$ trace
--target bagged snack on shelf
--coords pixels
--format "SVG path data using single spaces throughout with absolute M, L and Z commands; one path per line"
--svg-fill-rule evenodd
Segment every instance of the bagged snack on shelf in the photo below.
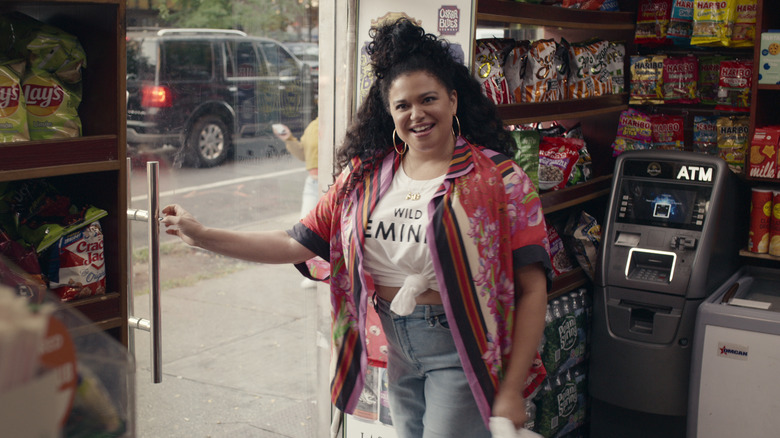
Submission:
M 674 44 L 681 45 L 689 45 L 692 33 L 693 15 L 693 2 L 690 0 L 673 0 L 670 18 L 670 24 L 668 29 L 667 36 Z
M 698 57 L 699 72 L 698 77 L 699 77 L 697 89 L 700 103 L 708 105 L 716 105 L 718 93 L 720 74 L 720 63 L 728 58 L 722 55 L 704 55 Z
M 672 4 L 672 0 L 640 0 L 638 8 L 635 37 L 634 42 L 639 45 L 654 46 L 665 45 L 671 43 L 667 38 L 668 30 L 670 23 Z
M 718 116 L 694 116 L 693 137 L 693 146 L 692 151 L 700 153 L 717 156 L 719 155 L 718 146 L 717 123 Z
M 587 10 L 601 10 L 605 0 L 563 0 L 562 6 L 567 8 Z
M 475 74 L 475 78 L 480 82 L 484 94 L 496 104 L 506 104 L 513 103 L 513 98 L 510 92 L 508 83 L 503 71 L 502 63 L 504 58 L 502 51 L 503 44 L 501 40 L 494 38 L 489 39 L 480 39 L 476 41 Z
M 719 156 L 726 161 L 730 169 L 737 174 L 743 174 L 745 162 L 745 157 L 749 140 L 749 117 L 745 116 L 729 116 L 717 118 L 717 132 Z
M 720 62 L 719 77 L 719 83 L 716 109 L 728 111 L 741 111 L 746 112 L 750 111 L 750 100 L 753 70 L 753 62 L 750 60 L 728 60 Z
M 650 120 L 652 125 L 652 148 L 666 150 L 683 150 L 684 146 L 684 124 L 685 118 L 681 116 L 661 114 L 655 114 L 650 116 Z
M 606 58 L 606 67 L 611 79 L 612 87 L 611 93 L 618 94 L 625 92 L 627 90 L 625 82 L 625 56 L 626 54 L 625 43 L 617 41 L 610 41 L 607 49 Z
M 584 141 L 580 139 L 572 139 L 560 137 L 542 137 L 539 153 L 539 190 L 555 190 L 564 188 L 576 163 L 579 158 L 579 151 L 584 145 Z
M 563 233 L 564 242 L 566 243 L 570 253 L 574 254 L 576 260 L 585 273 L 592 279 L 594 278 L 598 252 L 600 247 L 601 235 L 601 228 L 596 219 L 584 211 L 579 211 L 581 212 L 570 215 Z
M 577 161 L 567 182 L 567 186 L 570 186 L 585 182 L 592 178 L 592 158 L 588 150 L 582 130 L 581 125 L 578 123 L 564 134 L 564 137 L 580 139 L 583 141 L 583 146 L 578 152 L 579 156 Z
M 556 277 L 561 275 L 574 269 L 572 262 L 567 253 L 563 241 L 552 224 L 548 224 L 547 228 L 550 245 L 550 258 L 553 269 L 553 276 Z
M 517 146 L 517 150 L 513 159 L 519 165 L 532 181 L 537 190 L 539 189 L 539 182 L 538 178 L 539 170 L 539 146 L 541 141 L 541 137 L 538 131 L 534 129 L 526 130 L 513 130 L 509 132 L 510 136 L 514 139 Z
M 566 87 L 569 68 L 568 63 L 568 50 L 564 44 L 560 45 L 551 39 L 533 41 L 529 49 L 523 84 L 522 102 L 545 102 L 565 99 L 567 94 Z
M 630 104 L 642 105 L 643 104 L 662 104 L 663 67 L 667 56 L 661 54 L 659 55 L 635 55 L 630 57 Z
M 736 7 L 733 28 L 729 44 L 732 47 L 752 47 L 755 41 L 756 27 L 757 0 L 736 0 Z
M 736 11 L 736 0 L 724 0 L 720 1 L 694 1 L 693 26 L 691 41 L 691 45 L 714 46 L 728 46 L 731 38 Z
M 86 65 L 86 53 L 76 37 L 56 27 L 41 22 L 27 15 L 17 12 L 13 12 L 3 15 L 2 20 L 9 22 L 13 33 L 14 49 L 28 60 L 29 68 L 45 71 L 54 75 L 66 84 L 80 84 L 82 76 L 82 70 Z
M 607 55 L 610 44 L 605 40 L 596 38 L 587 41 L 571 44 L 569 50 L 570 59 L 569 98 L 584 98 L 604 95 L 612 92 L 612 77 L 607 66 Z
M 649 115 L 635 109 L 631 108 L 620 113 L 616 137 L 612 145 L 614 157 L 625 151 L 630 150 L 635 150 L 650 149 L 652 145 L 652 125 Z
M 757 127 L 751 140 L 749 151 L 749 163 L 748 176 L 755 178 L 760 178 L 775 179 L 778 175 L 778 150 L 780 135 L 780 126 L 770 126 L 768 127 Z
M 696 56 L 690 55 L 685 56 L 672 56 L 666 59 L 663 64 L 662 84 L 662 96 L 665 103 L 671 103 L 694 104 L 699 102 L 699 97 L 697 88 L 698 82 L 698 60 Z
M 8 143 L 18 141 L 26 141 L 30 139 L 24 95 L 22 91 L 20 77 L 13 65 L 13 61 L 0 62 L 0 143 Z
M 504 50 L 504 56 L 502 62 L 503 70 L 509 89 L 510 97 L 513 102 L 519 102 L 522 94 L 522 88 L 530 42 L 526 40 L 518 41 L 512 40 L 512 44 L 507 46 Z
M 30 70 L 23 80 L 22 86 L 26 106 L 30 140 L 41 140 L 61 138 L 71 138 L 81 136 L 81 122 L 78 112 L 78 107 L 80 103 L 80 94 L 71 92 L 69 88 L 63 87 L 59 80 L 50 73 L 40 70 Z
M 63 235 L 40 256 L 49 282 L 49 288 L 63 301 L 70 301 L 75 299 L 98 295 L 104 295 L 106 291 L 106 278 L 104 254 L 104 242 L 102 229 L 98 220 L 77 230 Z

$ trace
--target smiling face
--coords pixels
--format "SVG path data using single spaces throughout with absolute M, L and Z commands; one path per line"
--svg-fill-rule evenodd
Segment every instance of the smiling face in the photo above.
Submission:
M 407 74 L 403 74 L 395 78 L 388 90 L 389 111 L 393 119 L 397 135 L 409 145 L 410 152 L 431 155 L 439 153 L 451 152 L 454 147 L 454 137 L 452 133 L 453 116 L 457 113 L 457 91 L 448 92 L 445 86 L 434 76 L 423 71 L 418 71 Z

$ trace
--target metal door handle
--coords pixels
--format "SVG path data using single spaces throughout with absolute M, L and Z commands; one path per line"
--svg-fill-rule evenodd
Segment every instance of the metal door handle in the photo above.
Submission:
M 131 354 L 135 355 L 134 334 L 134 329 L 150 332 L 151 336 L 151 355 L 152 377 L 153 383 L 160 383 L 162 379 L 162 342 L 161 305 L 159 257 L 159 240 L 160 222 L 159 199 L 159 162 L 153 161 L 147 163 L 147 184 L 148 198 L 147 211 L 130 208 L 130 196 L 128 196 L 127 221 L 127 233 L 128 239 L 127 250 L 128 254 L 127 258 L 129 267 L 128 272 L 128 297 L 127 301 L 129 330 L 128 337 Z M 132 251 L 130 225 L 132 221 L 142 221 L 148 223 L 150 303 L 151 321 L 146 319 L 134 316 L 132 286 Z M 131 161 L 128 157 L 127 187 L 129 192 L 131 185 Z

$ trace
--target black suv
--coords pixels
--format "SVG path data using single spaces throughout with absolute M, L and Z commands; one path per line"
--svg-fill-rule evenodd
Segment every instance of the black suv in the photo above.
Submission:
M 198 167 L 209 167 L 219 165 L 240 147 L 264 144 L 265 154 L 285 150 L 272 135 L 271 124 L 285 123 L 298 137 L 312 118 L 313 96 L 310 67 L 299 60 L 277 41 L 266 38 L 248 36 L 242 31 L 209 29 L 129 29 L 127 33 L 127 141 L 130 152 L 166 149 L 174 152 L 175 163 Z

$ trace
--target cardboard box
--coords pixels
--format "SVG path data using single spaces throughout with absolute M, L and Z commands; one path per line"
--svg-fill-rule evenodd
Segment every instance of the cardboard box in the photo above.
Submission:
M 760 58 L 758 66 L 759 70 L 758 80 L 759 84 L 780 84 L 780 30 L 772 30 L 761 34 Z
M 780 177 L 778 174 L 778 138 L 780 138 L 780 126 L 764 127 L 756 128 L 752 139 L 750 145 L 748 157 L 749 165 L 748 174 L 750 177 L 774 179 Z

